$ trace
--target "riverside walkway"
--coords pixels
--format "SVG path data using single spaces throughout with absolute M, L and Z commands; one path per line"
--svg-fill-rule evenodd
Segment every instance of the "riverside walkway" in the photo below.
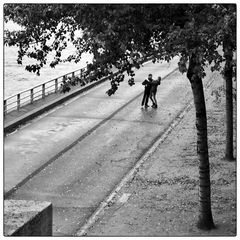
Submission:
M 58 236 L 69 235 L 74 235 L 121 179 L 148 150 L 187 106 L 192 99 L 190 85 L 186 77 L 177 71 L 177 58 L 170 63 L 146 63 L 143 68 L 136 71 L 135 85 L 130 87 L 126 81 L 121 84 L 118 91 L 111 97 L 105 94 L 109 87 L 109 81 L 104 82 L 57 106 L 51 110 L 28 122 L 16 131 L 6 136 L 4 140 L 4 186 L 5 198 L 12 199 L 27 199 L 53 202 L 54 235 Z M 159 105 L 159 109 L 141 109 L 141 101 L 143 90 L 141 83 L 147 77 L 150 72 L 154 78 L 161 76 L 163 80 L 159 88 L 157 97 Z

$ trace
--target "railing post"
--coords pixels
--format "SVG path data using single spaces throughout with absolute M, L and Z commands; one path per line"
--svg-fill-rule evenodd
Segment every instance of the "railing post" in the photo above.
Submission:
M 4 116 L 7 112 L 7 102 L 8 101 L 4 100 Z
M 21 109 L 20 108 L 20 94 L 17 94 L 17 110 Z
M 30 91 L 30 97 L 31 105 L 33 103 L 34 99 L 34 93 L 32 88 Z
M 32 104 L 34 102 L 34 98 L 36 98 L 36 92 L 34 91 L 37 87 L 39 89 L 42 85 L 42 90 L 40 90 L 40 92 L 42 91 L 42 98 L 45 98 L 46 96 L 49 92 L 47 89 L 48 89 L 48 84 L 46 89 L 46 85 L 47 83 L 55 81 L 55 86 L 51 84 L 51 87 L 55 87 L 55 94 L 59 89 L 59 83 L 61 83 L 61 76 L 60 78 L 54 79 L 45 83 L 38 85 L 37 86 L 19 93 L 10 97 L 12 100 L 12 98 L 16 99 L 17 97 L 17 100 L 14 100 L 13 103 L 10 103 L 11 104 L 14 104 L 14 107 L 12 108 L 9 107 L 9 101 L 6 98 L 4 101 L 4 114 L 5 114 L 13 109 L 16 110 L 15 109 L 19 110 L 21 106 L 21 105 L 25 104 L 24 101 L 22 103 L 21 94 L 26 93 L 30 94 L 30 97 L 28 94 L 27 98 L 28 98 L 30 103 Z M 78 74 L 80 74 L 80 78 L 81 78 L 80 83 L 83 81 L 85 82 L 86 74 L 86 69 L 88 68 L 84 67 L 86 68 L 82 68 L 63 76 L 63 80 L 67 81 L 67 76 L 71 74 L 73 76 L 71 77 L 79 76 Z
M 45 84 L 46 83 L 42 84 L 42 98 L 45 98 Z
M 55 79 L 55 94 L 58 90 L 58 79 Z

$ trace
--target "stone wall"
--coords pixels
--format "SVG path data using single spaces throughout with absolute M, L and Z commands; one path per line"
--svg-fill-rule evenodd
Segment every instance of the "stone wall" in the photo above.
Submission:
M 30 201 L 22 200 L 4 200 L 4 236 L 52 236 L 52 204 L 49 202 Z

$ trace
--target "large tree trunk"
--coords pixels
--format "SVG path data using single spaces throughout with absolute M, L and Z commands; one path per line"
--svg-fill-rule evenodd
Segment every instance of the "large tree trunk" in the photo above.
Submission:
M 205 101 L 202 81 L 201 77 L 197 73 L 199 66 L 196 56 L 193 55 L 190 59 L 188 69 L 187 76 L 190 81 L 192 89 L 193 94 L 196 113 L 196 119 L 197 141 L 197 153 L 199 161 L 199 200 L 200 204 L 199 219 L 197 225 L 200 229 L 210 229 L 214 228 L 213 219 L 211 209 L 211 198 L 210 175 L 209 163 L 208 146 L 207 125 L 206 110 Z
M 232 87 L 233 68 L 232 64 L 233 56 L 233 52 L 231 46 L 225 42 L 224 47 L 224 56 L 226 60 L 224 70 L 224 75 L 226 86 L 226 139 L 225 158 L 228 160 L 234 160 L 233 151 L 233 104 Z

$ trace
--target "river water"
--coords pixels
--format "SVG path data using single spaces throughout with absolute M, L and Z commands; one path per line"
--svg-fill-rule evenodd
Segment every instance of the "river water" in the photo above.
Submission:
M 83 54 L 82 59 L 79 63 L 62 63 L 53 68 L 50 67 L 49 64 L 43 67 L 40 72 L 40 76 L 38 76 L 34 73 L 31 73 L 25 70 L 25 66 L 34 60 L 27 58 L 23 61 L 23 65 L 17 64 L 17 57 L 18 47 L 12 47 L 4 46 L 4 67 L 3 71 L 4 75 L 4 100 L 8 97 L 16 94 L 20 92 L 33 87 L 46 81 L 54 79 L 63 75 L 81 68 L 85 67 L 87 63 L 85 62 L 91 62 L 92 58 L 91 54 Z M 65 49 L 65 55 L 73 53 L 73 47 L 70 46 L 66 51 Z
M 40 76 L 38 76 L 34 73 L 31 73 L 25 70 L 25 66 L 33 63 L 33 59 L 28 58 L 24 58 L 23 65 L 17 64 L 18 47 L 12 47 L 4 46 L 3 59 L 3 76 L 4 100 L 8 97 L 16 94 L 20 92 L 33 87 L 42 83 L 56 78 L 61 76 L 65 74 L 79 69 L 85 67 L 87 63 L 92 61 L 92 54 L 86 54 L 82 55 L 82 60 L 78 63 L 71 62 L 66 63 L 62 63 L 53 68 L 50 67 L 49 64 L 52 58 L 50 55 L 48 64 L 42 68 L 40 72 Z M 21 27 L 11 21 L 4 23 L 4 30 L 11 30 L 9 31 L 17 30 L 21 30 Z M 68 47 L 64 51 L 62 55 L 66 57 L 69 55 L 74 53 L 75 49 L 72 45 L 68 44 Z

